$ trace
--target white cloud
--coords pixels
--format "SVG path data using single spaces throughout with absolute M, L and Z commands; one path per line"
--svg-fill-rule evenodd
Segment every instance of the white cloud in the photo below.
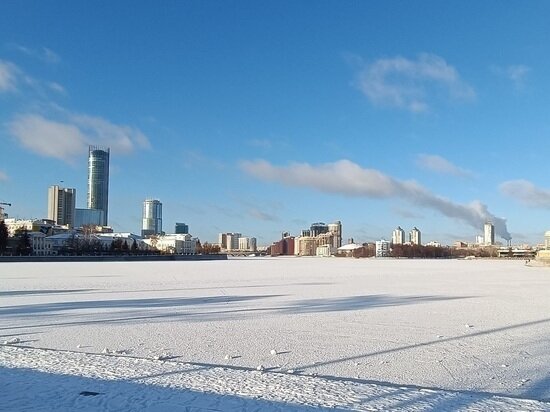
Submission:
M 439 89 L 443 89 L 448 96 L 453 99 L 467 100 L 475 97 L 475 90 L 462 80 L 457 70 L 442 58 L 436 55 L 423 53 L 415 61 L 403 57 L 385 58 L 377 60 L 373 63 L 364 65 L 358 76 L 358 86 L 371 102 L 376 105 L 401 108 L 414 112 L 422 112 L 429 109 L 429 102 L 431 95 Z
M 9 179 L 8 175 L 4 172 L 5 171 L 0 170 L 0 182 L 3 181 L 8 181 Z
M 65 88 L 59 83 L 51 81 L 50 82 L 41 80 L 27 74 L 14 63 L 0 59 L 0 93 L 5 92 L 13 92 L 18 91 L 24 94 L 30 91 L 36 94 L 40 97 L 45 97 L 48 92 L 52 91 L 59 94 L 66 94 Z
M 16 65 L 8 61 L 0 60 L 0 93 L 3 92 L 15 91 L 16 89 L 17 77 L 19 70 Z
M 9 129 L 12 135 L 16 137 L 22 146 L 29 150 L 42 156 L 55 158 L 70 162 L 77 156 L 86 152 L 87 137 L 75 125 L 57 122 L 46 119 L 39 115 L 28 114 L 17 116 L 9 125 Z
M 42 53 L 44 60 L 53 63 L 57 63 L 61 60 L 59 55 L 52 50 L 48 48 L 44 47 L 42 47 Z
M 49 63 L 59 63 L 61 59 L 59 55 L 52 50 L 46 47 L 41 47 L 37 49 L 32 48 L 17 44 L 11 44 L 11 48 L 16 50 L 26 55 L 43 61 Z
M 465 169 L 459 167 L 454 164 L 446 159 L 438 155 L 418 154 L 416 161 L 417 165 L 427 170 L 442 174 L 452 175 L 460 177 L 472 177 L 473 173 Z
M 137 149 L 150 149 L 150 144 L 148 138 L 138 129 L 130 126 L 114 124 L 102 118 L 86 115 L 82 115 L 78 114 L 69 116 L 69 121 L 78 126 L 81 131 L 84 132 L 91 144 L 110 147 L 115 152 L 126 154 L 130 153 Z
M 487 220 L 494 222 L 496 233 L 506 239 L 510 238 L 506 225 L 506 220 L 495 216 L 488 211 L 487 206 L 477 201 L 464 205 L 455 203 L 450 200 L 434 194 L 414 181 L 404 181 L 396 179 L 374 169 L 366 169 L 348 160 L 342 160 L 317 166 L 313 166 L 306 163 L 294 163 L 288 166 L 275 166 L 264 160 L 246 161 L 241 163 L 241 169 L 248 174 L 260 180 L 276 182 L 288 186 L 305 187 L 328 193 L 371 198 L 400 198 L 418 206 L 435 210 L 448 217 L 462 221 L 479 230 Z
M 515 199 L 524 204 L 532 207 L 536 207 L 550 209 L 550 190 L 537 187 L 531 181 L 521 180 L 513 180 L 504 182 L 499 186 L 500 192 L 507 196 Z
M 528 75 L 531 71 L 531 68 L 525 65 L 511 65 L 506 67 L 492 66 L 493 71 L 498 75 L 507 79 L 511 81 L 517 89 L 521 89 L 525 86 L 525 82 Z
M 117 153 L 127 154 L 137 149 L 150 147 L 147 137 L 140 130 L 127 126 L 120 126 L 101 118 L 84 115 L 68 115 L 64 121 L 56 121 L 47 119 L 41 115 L 35 114 L 23 114 L 15 117 L 8 125 L 9 131 L 19 142 L 25 148 L 42 156 L 56 158 L 71 163 L 80 155 L 86 152 L 88 145 L 94 145 L 107 146 Z
M 60 94 L 66 94 L 66 91 L 64 87 L 58 83 L 56 82 L 50 82 L 46 84 L 49 88 L 50 89 Z

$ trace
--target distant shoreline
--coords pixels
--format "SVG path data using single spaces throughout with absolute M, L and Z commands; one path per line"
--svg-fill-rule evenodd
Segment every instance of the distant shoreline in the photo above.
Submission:
M 214 254 L 210 255 L 162 255 L 158 256 L 154 255 L 133 255 L 111 256 L 0 256 L 0 263 L 7 263 L 11 262 L 15 263 L 26 262 L 106 262 L 127 262 L 150 261 L 156 262 L 159 261 L 197 261 L 220 260 L 227 260 L 227 255 L 223 254 Z

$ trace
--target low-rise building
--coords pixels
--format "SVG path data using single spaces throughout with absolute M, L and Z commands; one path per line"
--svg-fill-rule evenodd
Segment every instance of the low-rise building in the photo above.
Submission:
M 316 247 L 316 256 L 324 257 L 328 257 L 333 255 L 335 252 L 335 248 L 330 244 L 324 244 Z
M 167 234 L 169 235 L 158 236 L 142 240 L 153 248 L 165 253 L 176 254 L 196 254 L 197 250 L 197 245 L 198 239 L 193 237 L 189 234 Z
M 386 257 L 390 256 L 390 250 L 391 243 L 386 240 L 383 239 L 376 241 L 376 257 Z
M 54 254 L 54 251 L 52 241 L 47 237 L 45 233 L 39 232 L 31 232 L 29 233 L 31 240 L 32 250 L 32 254 L 36 256 L 50 256 Z
M 273 243 L 270 248 L 270 252 L 271 256 L 290 255 L 295 255 L 295 237 L 290 235 L 289 233 L 283 233 L 281 240 Z
M 318 245 L 316 237 L 308 236 L 301 236 L 295 239 L 295 249 L 294 254 L 300 256 L 316 256 L 316 249 Z
M 62 233 L 69 231 L 68 225 L 56 225 L 53 221 L 46 219 L 21 219 L 9 218 L 4 221 L 8 231 L 8 236 L 13 237 L 18 231 L 37 232 L 41 232 L 47 235 Z

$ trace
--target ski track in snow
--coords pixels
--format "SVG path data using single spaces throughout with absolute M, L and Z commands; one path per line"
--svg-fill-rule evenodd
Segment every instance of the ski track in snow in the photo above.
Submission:
M 0 349 L 0 406 L 6 411 L 89 411 L 94 410 L 115 411 L 119 410 L 154 411 L 296 411 L 331 410 L 381 411 L 393 410 L 412 411 L 550 411 L 550 404 L 532 400 L 509 398 L 476 393 L 467 393 L 371 384 L 279 373 L 265 372 L 137 358 L 17 347 L 2 345 Z
M 307 410 L 314 408 L 369 410 L 547 410 L 550 397 L 550 298 L 550 271 L 546 268 L 527 267 L 520 261 L 446 261 L 351 259 L 266 258 L 262 259 L 238 259 L 222 262 L 58 263 L 10 263 L 0 265 L 0 411 L 39 410 L 171 410 L 180 411 L 219 410 Z M 80 395 L 87 391 L 101 394 Z

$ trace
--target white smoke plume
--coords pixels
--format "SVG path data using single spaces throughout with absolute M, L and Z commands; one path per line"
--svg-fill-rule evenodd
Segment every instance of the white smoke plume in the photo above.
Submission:
M 496 234 L 504 239 L 509 240 L 511 236 L 507 229 L 506 220 L 498 217 L 489 212 L 487 206 L 478 201 L 467 204 L 459 204 L 431 192 L 414 181 L 401 181 L 374 169 L 366 169 L 348 160 L 341 160 L 316 166 L 305 163 L 294 163 L 287 166 L 275 166 L 264 160 L 255 161 L 245 161 L 241 163 L 241 169 L 250 175 L 260 180 L 276 182 L 287 186 L 306 187 L 327 193 L 333 193 L 350 196 L 373 198 L 401 198 L 419 206 L 435 210 L 447 217 L 459 220 L 478 230 L 482 228 L 484 223 L 489 221 L 494 224 Z

